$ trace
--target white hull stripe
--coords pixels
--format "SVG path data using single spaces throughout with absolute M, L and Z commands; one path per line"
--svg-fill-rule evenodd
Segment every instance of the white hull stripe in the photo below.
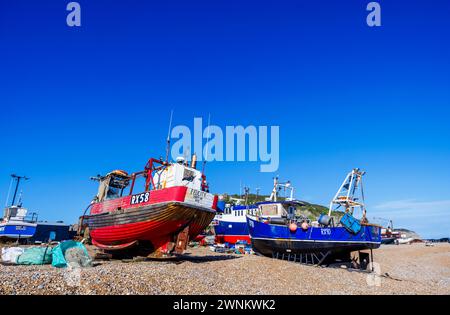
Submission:
M 306 240 L 292 239 L 272 238 L 268 238 L 250 237 L 253 239 L 258 240 L 262 240 L 281 241 L 307 242 L 322 243 L 366 243 L 377 244 L 381 244 L 381 240 L 380 242 L 366 241 L 345 241 L 325 240 Z
M 15 226 L 22 226 L 33 227 L 37 227 L 37 224 L 33 223 L 25 222 L 10 222 L 12 221 L 5 223 L 0 223 L 0 227 Z

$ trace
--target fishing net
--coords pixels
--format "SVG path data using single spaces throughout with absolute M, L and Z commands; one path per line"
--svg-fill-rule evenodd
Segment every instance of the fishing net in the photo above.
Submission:
M 86 254 L 83 248 L 79 247 L 72 247 L 68 249 L 67 249 L 65 253 L 65 259 L 67 263 L 68 264 L 72 266 L 77 265 L 83 267 L 89 267 L 92 265 L 92 261 L 90 257 Z

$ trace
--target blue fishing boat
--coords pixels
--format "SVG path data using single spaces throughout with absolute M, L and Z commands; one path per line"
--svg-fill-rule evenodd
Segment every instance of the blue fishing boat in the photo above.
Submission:
M 234 199 L 237 203 L 245 202 L 245 205 L 238 204 L 234 205 L 228 204 L 224 204 L 224 209 L 217 214 L 213 220 L 213 224 L 216 237 L 215 238 L 216 243 L 222 244 L 227 243 L 234 244 L 240 241 L 246 242 L 250 244 L 250 238 L 246 216 L 249 215 L 255 214 L 258 207 L 256 204 L 249 204 L 247 202 L 250 189 L 251 188 L 245 187 L 245 199 Z M 290 183 L 291 182 L 283 183 L 278 183 L 278 177 L 274 177 L 274 188 L 269 199 L 276 198 L 280 189 L 284 189 L 286 196 L 286 190 L 291 196 L 286 199 L 293 200 L 294 189 Z
M 2 219 L 0 221 L 0 238 L 15 239 L 26 239 L 30 238 L 35 234 L 37 225 L 37 217 L 36 213 L 28 213 L 28 210 L 22 207 L 21 197 L 19 197 L 19 201 L 16 206 L 15 203 L 19 185 L 21 180 L 26 180 L 29 178 L 22 176 L 12 175 L 12 180 L 16 180 L 16 186 L 11 206 L 5 208 Z M 8 195 L 9 198 L 9 192 Z
M 227 243 L 234 244 L 240 241 L 244 241 L 250 244 L 250 240 L 246 217 L 247 215 L 252 213 L 252 211 L 256 210 L 256 205 L 233 205 L 227 204 L 224 209 L 223 212 L 216 215 L 213 221 L 213 225 L 215 234 L 215 242 L 221 244 Z
M 30 238 L 34 235 L 36 231 L 37 221 L 37 216 L 34 214 L 28 215 L 28 210 L 24 208 L 17 206 L 12 206 L 5 209 L 3 218 L 0 222 L 0 238 L 3 237 L 17 239 L 25 239 Z
M 329 213 L 321 215 L 317 221 L 313 222 L 305 216 L 299 213 L 298 208 L 304 205 L 301 201 L 292 200 L 278 201 L 274 200 L 257 204 L 258 208 L 254 215 L 246 215 L 253 249 L 257 253 L 266 256 L 291 260 L 311 264 L 323 264 L 339 259 L 348 260 L 351 252 L 376 249 L 381 246 L 381 227 L 368 222 L 363 198 L 362 185 L 362 172 L 355 168 L 347 177 L 330 205 Z M 331 217 L 332 211 L 341 207 L 345 207 L 345 213 L 339 222 L 335 222 L 335 218 Z M 358 220 L 353 216 L 356 208 L 362 209 L 362 218 Z M 355 195 L 359 188 L 361 192 L 362 200 Z

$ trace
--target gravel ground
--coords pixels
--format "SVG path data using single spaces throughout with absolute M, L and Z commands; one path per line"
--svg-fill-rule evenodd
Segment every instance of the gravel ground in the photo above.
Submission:
M 100 261 L 98 266 L 81 269 L 57 269 L 50 266 L 8 266 L 0 265 L 0 294 L 188 294 L 247 294 L 251 295 L 266 294 L 443 294 L 450 294 L 450 244 L 439 244 L 434 247 L 426 247 L 422 243 L 412 245 L 388 245 L 374 251 L 375 261 L 379 264 L 381 277 L 369 276 L 365 273 L 339 268 L 306 266 L 295 263 L 251 255 L 230 255 L 213 253 L 207 248 L 190 248 L 183 257 L 167 261 L 154 260 L 137 262 L 111 261 Z

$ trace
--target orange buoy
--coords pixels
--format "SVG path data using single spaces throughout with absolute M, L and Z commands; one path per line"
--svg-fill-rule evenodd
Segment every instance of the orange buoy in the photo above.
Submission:
M 297 231 L 298 227 L 296 223 L 291 223 L 289 226 L 289 230 L 294 233 Z
M 302 222 L 301 227 L 303 230 L 308 230 L 309 226 L 307 222 L 305 221 L 306 222 Z

